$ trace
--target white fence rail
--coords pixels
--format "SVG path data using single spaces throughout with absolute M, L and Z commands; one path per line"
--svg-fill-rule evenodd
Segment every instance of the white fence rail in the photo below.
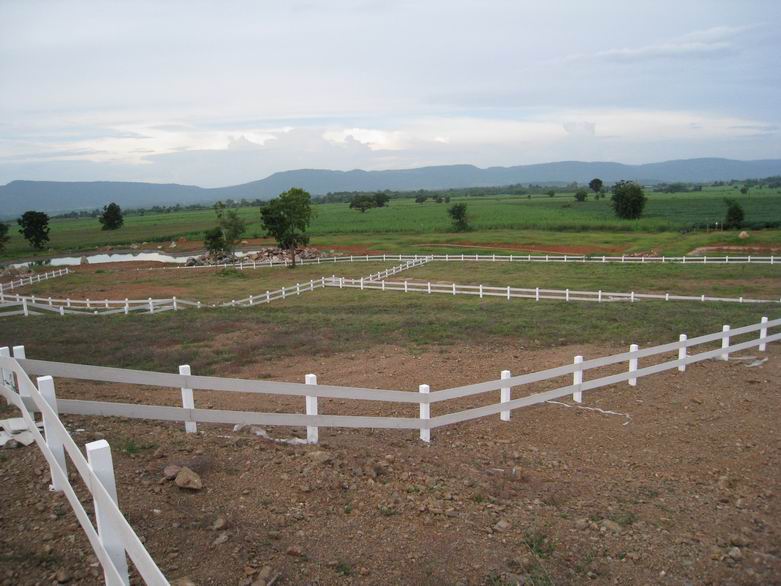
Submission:
M 419 292 L 431 294 L 464 295 L 475 295 L 481 297 L 497 297 L 509 299 L 517 298 L 541 300 L 586 301 L 601 302 L 655 300 L 674 301 L 757 303 L 781 303 L 781 299 L 756 299 L 741 297 L 719 297 L 707 295 L 689 296 L 666 293 L 662 294 L 628 292 L 594 291 L 586 291 L 570 289 L 520 288 L 480 285 L 464 285 L 452 283 L 425 282 L 414 280 L 394 281 L 357 279 L 338 277 L 325 280 L 326 286 L 330 287 L 367 289 L 387 291 Z
M 298 260 L 297 264 L 303 265 L 348 263 L 353 262 L 371 262 L 406 261 L 424 259 L 431 261 L 460 262 L 533 262 L 566 263 L 610 263 L 633 264 L 673 263 L 682 264 L 779 264 L 775 255 L 673 256 L 598 255 L 522 254 L 393 254 L 367 254 L 365 255 L 335 256 Z M 238 259 L 233 263 L 224 263 L 216 265 L 205 265 L 165 267 L 153 268 L 144 270 L 169 270 L 223 268 L 252 269 L 290 266 L 290 261 L 286 259 L 281 261 L 271 259 L 260 261 Z
M 0 283 L 0 295 L 6 292 L 11 291 L 19 287 L 31 285 L 46 280 L 66 275 L 70 273 L 70 269 L 66 268 L 59 269 L 43 273 L 36 273 L 28 277 L 24 277 L 10 282 Z
M 119 509 L 109 444 L 104 440 L 88 443 L 85 457 L 60 420 L 53 379 L 49 376 L 39 377 L 35 386 L 17 360 L 8 357 L 8 348 L 0 350 L 0 394 L 12 405 L 18 408 L 50 468 L 52 481 L 52 490 L 62 491 L 70 504 L 95 554 L 103 568 L 105 583 L 112 586 L 129 585 L 127 556 L 132 562 L 146 584 L 163 586 L 169 583 Z M 69 480 L 67 470 L 66 453 L 93 498 L 97 528 L 92 523 Z M 34 411 L 42 412 L 45 436 L 41 434 L 34 419 Z M 16 378 L 16 385 L 11 385 L 12 376 Z M 14 353 L 23 353 L 18 346 Z
M 311 398 L 304 413 L 266 413 L 196 408 L 188 395 L 182 407 L 132 404 L 84 400 L 59 400 L 59 413 L 166 420 L 199 423 L 244 424 L 297 426 L 310 428 L 329 427 L 414 429 L 423 431 L 492 414 L 507 413 L 503 420 L 507 420 L 512 410 L 573 394 L 579 400 L 584 392 L 627 381 L 631 386 L 640 378 L 672 369 L 685 370 L 686 366 L 708 359 L 726 359 L 732 353 L 756 347 L 765 352 L 768 343 L 781 339 L 781 333 L 768 334 L 769 329 L 781 327 L 781 319 L 763 319 L 758 323 L 734 329 L 724 328 L 718 332 L 689 339 L 683 334 L 678 341 L 640 350 L 633 344 L 630 351 L 596 359 L 584 360 L 580 357 L 571 364 L 519 376 L 511 376 L 507 370 L 496 380 L 431 392 L 427 390 L 417 393 L 406 391 L 359 388 L 313 384 L 309 374 L 305 384 L 174 374 L 24 359 L 0 358 L 0 368 L 22 368 L 26 373 L 83 380 L 185 389 L 192 392 L 205 390 Z M 399 417 L 328 415 L 317 415 L 316 401 L 318 397 L 354 400 L 427 405 L 497 391 L 501 391 L 499 402 L 486 406 L 432 417 L 429 409 L 421 410 L 421 417 Z M 515 399 L 511 398 L 512 389 L 571 375 L 574 383 L 551 390 Z M 586 371 L 626 362 L 628 368 L 620 373 L 584 381 Z M 640 368 L 640 360 L 672 353 L 677 358 Z M 710 343 L 718 343 L 718 348 L 692 354 L 689 350 Z M 754 335 L 744 342 L 735 343 L 734 338 Z

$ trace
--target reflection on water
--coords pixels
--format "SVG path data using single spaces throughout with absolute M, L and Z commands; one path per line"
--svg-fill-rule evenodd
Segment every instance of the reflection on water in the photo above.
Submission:
M 16 263 L 10 265 L 16 268 L 39 266 L 74 266 L 82 264 L 82 259 L 86 259 L 86 264 L 94 264 L 116 262 L 151 261 L 156 262 L 181 264 L 185 263 L 187 259 L 197 255 L 174 256 L 157 252 L 140 252 L 138 253 L 94 254 L 94 255 L 59 257 Z M 242 257 L 257 251 L 247 251 L 245 252 L 235 252 L 236 256 Z

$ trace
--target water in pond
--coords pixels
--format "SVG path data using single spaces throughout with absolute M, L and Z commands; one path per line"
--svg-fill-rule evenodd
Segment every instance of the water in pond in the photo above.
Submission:
M 94 264 L 116 262 L 130 262 L 149 261 L 167 263 L 183 264 L 190 258 L 199 254 L 192 254 L 181 256 L 170 255 L 158 252 L 140 252 L 138 253 L 129 253 L 99 254 L 80 256 L 58 257 L 18 263 L 14 263 L 10 266 L 17 268 L 36 266 L 74 266 L 82 264 L 82 259 L 86 259 L 87 264 Z M 244 252 L 235 252 L 236 256 L 243 257 L 256 251 L 246 251 Z

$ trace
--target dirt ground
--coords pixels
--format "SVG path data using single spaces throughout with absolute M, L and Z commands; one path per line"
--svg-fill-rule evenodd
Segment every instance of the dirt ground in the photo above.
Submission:
M 181 424 L 122 419 L 62 416 L 79 445 L 104 437 L 112 444 L 120 506 L 169 580 L 203 585 L 296 584 L 727 584 L 781 583 L 781 520 L 778 490 L 781 483 L 778 413 L 781 406 L 781 347 L 770 346 L 766 363 L 749 369 L 747 360 L 712 361 L 638 380 L 636 389 L 625 384 L 586 393 L 584 405 L 617 412 L 616 416 L 554 403 L 515 411 L 509 424 L 493 417 L 433 430 L 430 446 L 419 441 L 414 431 L 321 429 L 319 446 L 292 446 L 275 443 L 229 427 L 201 425 L 197 434 L 185 434 Z M 48 491 L 48 470 L 37 448 L 31 447 L 0 451 L 0 475 L 4 480 L 0 511 L 0 584 L 101 583 L 103 574 L 65 499 Z M 302 355 L 273 364 L 250 364 L 232 376 L 302 381 L 304 373 L 317 373 L 321 383 L 411 390 L 426 382 L 435 390 L 495 378 L 503 368 L 518 374 L 571 362 L 574 353 L 594 357 L 623 349 L 580 345 L 532 352 L 523 348 L 462 346 L 419 353 L 393 347 L 373 348 L 369 369 L 364 356 L 346 352 L 322 360 Z M 57 380 L 58 396 L 176 405 L 179 391 Z M 303 412 L 303 401 L 196 391 L 197 407 Z M 320 412 L 410 415 L 410 407 L 371 402 L 358 408 L 344 401 L 321 399 Z M 187 491 L 164 479 L 163 470 L 169 464 L 187 465 L 201 475 L 203 490 Z M 304 436 L 303 429 L 268 429 L 276 437 Z M 434 416 L 446 410 L 439 403 L 431 408 Z M 540 387 L 515 391 L 517 397 Z

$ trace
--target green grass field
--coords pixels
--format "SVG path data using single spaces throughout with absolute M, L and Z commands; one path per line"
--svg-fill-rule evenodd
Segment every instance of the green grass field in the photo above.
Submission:
M 781 244 L 781 230 L 755 231 L 750 242 L 739 241 L 735 232 L 698 232 L 682 235 L 681 230 L 695 223 L 722 221 L 725 212 L 724 197 L 738 197 L 745 210 L 747 223 L 781 219 L 781 195 L 777 190 L 753 189 L 747 197 L 730 188 L 708 188 L 699 193 L 662 194 L 648 192 L 649 201 L 642 219 L 635 221 L 619 220 L 614 216 L 608 198 L 577 203 L 570 192 L 555 197 L 535 196 L 530 199 L 524 196 L 477 197 L 454 200 L 466 202 L 473 230 L 467 233 L 452 233 L 446 205 L 430 201 L 418 205 L 411 199 L 393 200 L 389 207 L 361 213 L 350 209 L 345 203 L 316 205 L 317 215 L 311 227 L 312 242 L 316 246 L 358 246 L 374 250 L 393 251 L 415 249 L 433 251 L 452 244 L 451 251 L 462 250 L 464 244 L 485 246 L 501 250 L 502 244 L 535 246 L 556 245 L 606 247 L 628 252 L 655 248 L 667 254 L 679 254 L 700 246 L 715 244 Z M 101 231 L 97 218 L 59 219 L 51 221 L 50 250 L 35 254 L 12 226 L 11 238 L 1 258 L 43 257 L 70 251 L 82 251 L 106 245 L 118 246 L 145 242 L 161 242 L 180 237 L 200 240 L 204 230 L 215 225 L 214 213 L 210 210 L 162 214 L 128 215 L 124 227 L 116 231 Z M 263 237 L 258 208 L 240 208 L 240 214 L 248 223 L 245 238 Z

